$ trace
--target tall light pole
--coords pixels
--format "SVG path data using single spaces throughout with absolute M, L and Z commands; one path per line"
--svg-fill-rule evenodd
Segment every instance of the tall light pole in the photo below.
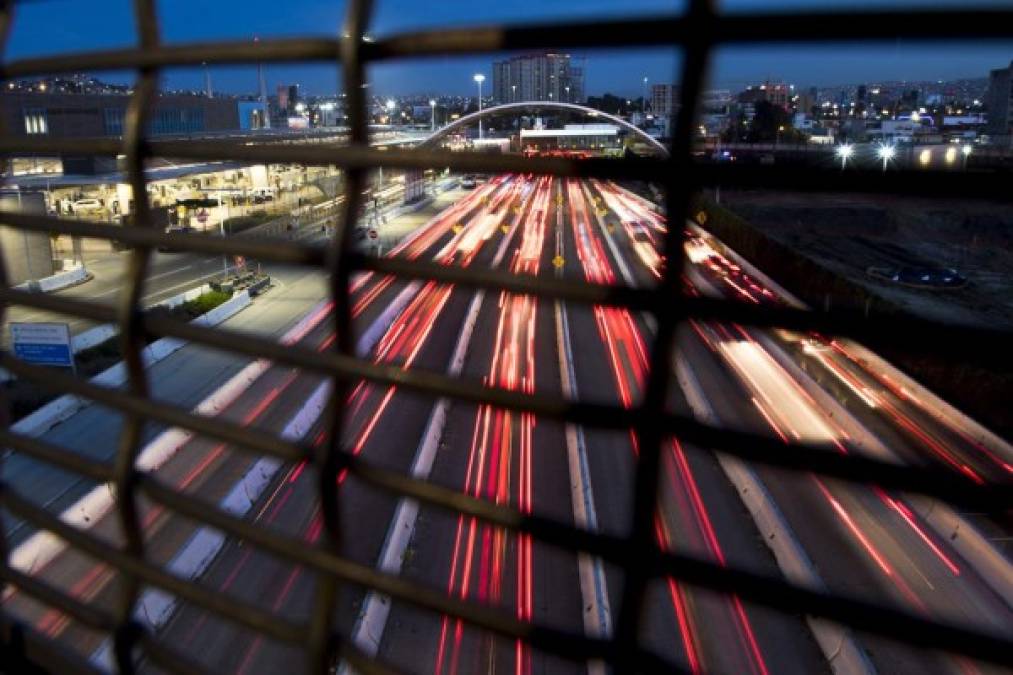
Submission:
M 483 139 L 483 129 L 481 116 L 482 108 L 482 83 L 484 82 L 485 78 L 484 74 L 479 73 L 474 75 L 473 79 L 477 83 L 478 91 L 479 135 L 479 140 Z
M 891 145 L 881 145 L 877 151 L 878 156 L 883 162 L 883 172 L 886 172 L 889 161 L 895 156 L 895 148 Z
M 965 145 L 961 148 L 962 158 L 962 168 L 966 172 L 968 159 L 972 152 L 972 146 L 968 144 L 969 145 Z
M 646 114 L 647 102 L 647 95 L 648 77 L 644 75 L 643 80 L 643 89 L 642 108 L 641 112 Z
M 836 151 L 837 156 L 841 161 L 841 170 L 845 170 L 846 162 L 853 156 L 854 149 L 852 145 L 848 144 L 841 144 Z
M 516 102 L 516 85 L 511 85 L 512 94 L 511 98 L 512 102 Z
M 566 98 L 566 102 L 571 102 L 570 99 L 570 87 L 568 84 L 566 87 L 565 85 Z
M 431 131 L 435 132 L 435 126 L 436 104 L 436 100 L 432 98 L 429 102 L 431 109 Z
M 205 93 L 207 98 L 213 98 L 213 93 L 210 73 L 206 62 L 202 62 L 204 72 L 205 86 Z

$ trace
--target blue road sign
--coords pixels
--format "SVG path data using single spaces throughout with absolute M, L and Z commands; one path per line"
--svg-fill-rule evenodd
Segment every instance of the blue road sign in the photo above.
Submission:
M 26 362 L 40 365 L 68 367 L 73 368 L 74 364 L 69 327 L 64 323 L 12 323 L 10 325 L 13 350 L 16 357 Z
M 46 365 L 72 367 L 73 363 L 70 347 L 64 344 L 37 344 L 15 343 L 14 348 L 15 356 L 24 361 L 41 365 Z

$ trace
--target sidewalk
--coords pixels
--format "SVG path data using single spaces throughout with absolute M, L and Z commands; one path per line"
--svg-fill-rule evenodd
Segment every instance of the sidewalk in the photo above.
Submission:
M 395 246 L 406 236 L 423 225 L 439 213 L 446 209 L 466 195 L 469 191 L 458 188 L 454 188 L 436 196 L 418 210 L 389 219 L 386 223 L 381 222 L 378 228 L 378 242 L 384 252 L 388 251 Z

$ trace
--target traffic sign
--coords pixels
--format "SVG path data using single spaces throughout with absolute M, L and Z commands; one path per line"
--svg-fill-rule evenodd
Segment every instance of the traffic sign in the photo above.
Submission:
M 372 228 L 368 230 L 368 237 L 371 239 L 376 240 L 378 237 L 378 231 L 374 228 Z
M 66 323 L 11 323 L 10 328 L 12 344 L 15 356 L 26 362 L 43 365 L 60 366 L 73 368 L 73 357 L 69 327 Z
M 201 209 L 196 215 L 198 222 L 203 225 L 207 222 L 209 218 L 209 214 L 205 209 Z
M 552 260 L 552 264 L 557 268 L 562 268 L 565 263 L 564 258 L 560 255 L 557 254 Z

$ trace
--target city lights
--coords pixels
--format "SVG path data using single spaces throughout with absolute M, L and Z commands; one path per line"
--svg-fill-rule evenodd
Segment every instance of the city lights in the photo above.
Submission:
M 887 170 L 888 163 L 893 159 L 896 153 L 896 148 L 892 145 L 881 145 L 877 150 L 877 156 L 883 161 L 883 172 Z
M 844 144 L 837 147 L 836 154 L 841 161 L 841 169 L 844 170 L 846 166 L 847 161 L 852 157 L 854 150 L 853 146 L 849 144 Z
M 478 121 L 479 139 L 483 139 L 483 127 L 481 114 L 482 110 L 482 83 L 486 80 L 485 75 L 481 73 L 477 73 L 472 77 L 477 84 L 478 88 L 478 109 L 479 117 Z

